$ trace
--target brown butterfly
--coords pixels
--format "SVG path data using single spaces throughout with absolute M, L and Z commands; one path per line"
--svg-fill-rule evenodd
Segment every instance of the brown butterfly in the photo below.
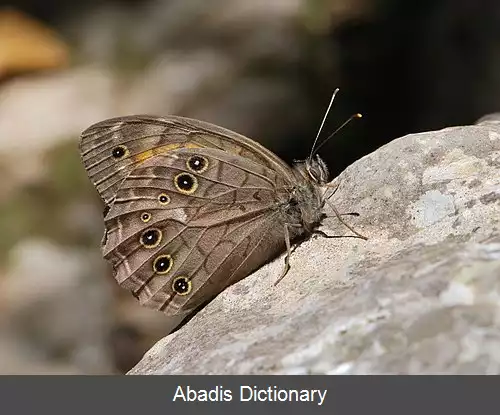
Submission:
M 292 168 L 268 149 L 248 138 L 226 129 L 205 122 L 176 116 L 158 117 L 143 115 L 113 118 L 93 125 L 82 133 L 81 154 L 87 172 L 105 204 L 105 233 L 102 243 L 103 256 L 113 264 L 115 278 L 120 285 L 130 290 L 142 304 L 171 315 L 190 314 L 208 302 L 228 286 L 240 280 L 286 250 L 285 267 L 279 281 L 288 272 L 292 244 L 300 241 L 315 233 L 325 234 L 317 229 L 326 216 L 324 212 L 328 175 L 328 169 L 320 157 L 311 155 L 307 160 L 295 163 Z M 359 237 L 364 237 L 348 226 Z

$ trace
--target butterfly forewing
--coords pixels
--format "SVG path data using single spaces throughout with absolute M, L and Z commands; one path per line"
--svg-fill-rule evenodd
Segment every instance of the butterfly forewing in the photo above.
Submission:
M 206 122 L 175 116 L 161 117 L 145 116 L 135 116 L 119 117 L 103 121 L 90 127 L 82 133 L 80 149 L 84 165 L 92 182 L 95 186 L 104 202 L 109 206 L 113 201 L 117 191 L 125 177 L 139 164 L 159 154 L 167 154 L 179 148 L 210 148 L 219 149 L 255 162 L 291 180 L 293 176 L 288 166 L 278 157 L 261 145 L 243 136 L 231 131 Z

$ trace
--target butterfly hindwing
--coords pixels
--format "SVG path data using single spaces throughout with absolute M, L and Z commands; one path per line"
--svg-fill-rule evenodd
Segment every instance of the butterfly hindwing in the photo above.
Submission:
M 105 257 L 113 264 L 117 281 L 123 286 L 131 290 L 142 303 L 172 315 L 191 311 L 212 298 L 229 285 L 244 277 L 284 249 L 283 226 L 280 222 L 280 208 L 287 199 L 289 183 L 278 173 L 265 166 L 233 154 L 213 148 L 181 148 L 157 155 L 136 166 L 121 183 L 116 193 L 116 197 L 105 219 L 107 236 L 103 251 Z

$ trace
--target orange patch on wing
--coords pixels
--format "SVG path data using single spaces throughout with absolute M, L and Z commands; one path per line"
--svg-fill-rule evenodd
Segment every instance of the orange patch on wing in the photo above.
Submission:
M 174 143 L 154 148 L 143 152 L 133 156 L 134 161 L 143 162 L 155 156 L 160 154 L 164 154 L 176 149 L 183 148 L 202 148 L 203 146 L 197 144 L 191 143 Z

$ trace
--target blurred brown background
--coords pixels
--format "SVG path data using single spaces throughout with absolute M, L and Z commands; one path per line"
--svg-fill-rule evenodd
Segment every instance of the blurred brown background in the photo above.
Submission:
M 500 3 L 493 0 L 425 0 L 413 1 L 375 0 L 144 0 L 100 1 L 24 0 L 0 3 L 0 373 L 65 373 L 98 374 L 123 373 L 132 367 L 148 347 L 165 334 L 167 325 L 163 315 L 140 307 L 128 293 L 116 287 L 98 249 L 102 233 L 102 207 L 81 166 L 77 147 L 79 133 L 91 124 L 113 116 L 140 113 L 184 115 L 220 124 L 264 143 L 288 161 L 306 157 L 331 94 L 337 86 L 341 90 L 325 128 L 328 134 L 355 111 L 365 115 L 329 142 L 320 152 L 335 176 L 350 163 L 394 138 L 408 133 L 470 123 L 486 113 L 500 110 Z

